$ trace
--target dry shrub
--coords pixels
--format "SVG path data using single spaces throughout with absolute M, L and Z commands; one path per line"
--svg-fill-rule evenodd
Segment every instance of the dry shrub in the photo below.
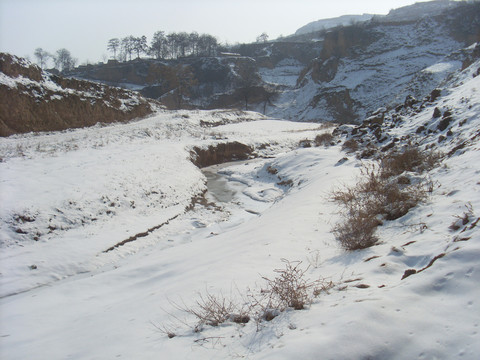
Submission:
M 306 139 L 299 141 L 299 147 L 304 148 L 310 148 L 311 146 L 311 141 L 307 139 Z
M 334 286 L 333 282 L 324 279 L 310 280 L 305 275 L 310 267 L 302 268 L 302 261 L 289 261 L 283 258 L 282 261 L 285 265 L 285 269 L 277 269 L 273 271 L 278 274 L 275 278 L 271 279 L 267 277 L 262 277 L 266 282 L 266 287 L 262 290 L 260 294 L 249 294 L 251 310 L 258 322 L 264 320 L 270 321 L 284 311 L 289 308 L 296 310 L 301 310 L 312 303 L 313 299 L 323 293 L 326 292 Z
M 475 218 L 475 214 L 473 210 L 473 207 L 471 203 L 468 203 L 464 206 L 466 207 L 466 211 L 464 211 L 463 215 L 455 215 L 454 217 L 455 219 L 449 227 L 450 231 L 456 231 L 465 226 Z
M 360 211 L 347 214 L 342 222 L 336 224 L 333 230 L 334 235 L 344 249 L 349 250 L 354 250 L 363 249 L 377 244 L 378 238 L 375 234 L 376 227 L 380 225 L 381 221 L 371 214 L 365 212 Z
M 441 154 L 433 151 L 423 151 L 416 147 L 409 145 L 402 151 L 393 151 L 382 157 L 380 161 L 381 175 L 386 178 L 399 175 L 405 172 L 411 172 L 422 173 L 435 167 L 441 158 Z
M 195 306 L 180 305 L 176 303 L 172 303 L 173 307 L 186 313 L 193 315 L 198 321 L 194 328 L 198 332 L 204 325 L 213 326 L 217 326 L 223 323 L 230 321 L 238 323 L 247 323 L 250 319 L 245 309 L 241 307 L 233 300 L 222 295 L 214 295 L 206 291 L 206 295 L 199 294 Z
M 292 262 L 284 259 L 282 260 L 285 264 L 285 269 L 276 269 L 275 271 L 278 275 L 274 279 L 264 278 L 267 282 L 267 292 L 278 299 L 279 308 L 286 308 L 290 307 L 296 310 L 304 309 L 305 305 L 311 301 L 310 289 L 314 287 L 316 283 L 315 281 L 308 281 L 305 277 L 305 273 L 309 268 L 304 269 L 300 268 L 301 262 Z
M 331 199 L 341 205 L 343 220 L 335 225 L 333 229 L 334 235 L 344 248 L 348 250 L 355 250 L 373 246 L 378 240 L 375 233 L 377 226 L 381 225 L 383 220 L 395 220 L 405 215 L 408 211 L 426 198 L 429 192 L 433 190 L 431 186 L 425 179 L 416 177 L 405 172 L 414 170 L 419 172 L 430 168 L 430 156 L 413 151 L 406 154 L 387 155 L 377 164 L 363 167 L 360 178 L 355 185 L 334 190 L 331 195 Z M 417 159 L 423 159 L 423 162 L 418 162 Z
M 194 307 L 171 302 L 172 306 L 178 310 L 194 316 L 197 321 L 193 328 L 195 332 L 201 331 L 205 325 L 214 326 L 229 322 L 240 324 L 248 323 L 252 318 L 256 320 L 257 325 L 263 321 L 270 321 L 289 308 L 300 310 L 305 308 L 316 297 L 334 287 L 333 282 L 324 279 L 308 280 L 305 275 L 309 267 L 305 268 L 301 267 L 302 262 L 298 261 L 291 262 L 282 258 L 286 268 L 274 270 L 277 275 L 274 279 L 263 277 L 267 286 L 258 293 L 248 290 L 245 296 L 241 295 L 243 305 L 239 307 L 238 302 L 220 295 L 214 295 L 208 292 L 204 295 L 199 294 Z M 158 326 L 154 326 L 170 338 L 175 337 L 176 333 L 173 326 Z M 171 314 L 175 320 L 189 327 L 193 326 Z
M 362 175 L 358 182 L 353 186 L 335 190 L 331 196 L 332 200 L 343 206 L 346 213 L 350 216 L 354 215 L 359 218 L 366 218 L 366 215 L 356 215 L 360 213 L 368 213 L 377 218 L 379 214 L 386 220 L 394 220 L 406 214 L 410 208 L 414 207 L 421 201 L 425 199 L 429 190 L 426 182 L 422 180 L 413 183 L 409 176 L 406 182 L 406 176 L 386 178 L 383 177 L 382 170 L 374 166 L 369 167 L 365 166 L 362 170 Z
M 358 142 L 354 139 L 349 139 L 344 142 L 342 146 L 342 150 L 344 150 L 348 152 L 354 152 L 358 150 L 359 146 Z
M 316 136 L 314 140 L 316 146 L 330 146 L 332 143 L 334 138 L 332 134 L 330 133 L 324 133 Z

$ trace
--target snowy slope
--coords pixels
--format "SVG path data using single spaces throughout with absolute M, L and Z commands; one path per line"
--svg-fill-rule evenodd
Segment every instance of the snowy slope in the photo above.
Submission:
M 335 121 L 340 120 L 333 104 L 327 101 L 328 96 L 347 91 L 354 105 L 350 104 L 340 96 L 338 107 L 350 108 L 357 120 L 362 119 L 369 113 L 381 106 L 402 103 L 408 94 L 420 98 L 442 83 L 447 76 L 462 67 L 463 54 L 459 51 L 463 45 L 450 36 L 450 29 L 434 20 L 423 19 L 422 21 L 405 24 L 392 24 L 384 25 L 380 23 L 370 28 L 368 33 L 376 40 L 364 49 L 354 48 L 349 56 L 340 57 L 332 79 L 328 81 L 315 81 L 311 69 L 300 86 L 285 90 L 274 102 L 275 107 L 270 107 L 266 114 L 273 116 L 282 116 L 289 119 Z M 328 67 L 328 62 L 332 59 L 320 60 L 320 69 Z M 313 100 L 320 97 L 320 101 Z
M 479 167 L 480 81 L 478 61 L 450 81 L 436 101 L 402 113 L 400 123 L 384 129 L 389 139 L 408 137 L 422 147 L 433 146 L 447 154 L 441 165 L 427 174 L 435 187 L 429 199 L 398 220 L 385 222 L 377 231 L 381 241 L 374 247 L 352 252 L 342 250 L 330 230 L 339 217 L 336 205 L 328 200 L 330 191 L 341 184 L 351 184 L 360 173 L 361 161 L 341 150 L 341 146 L 298 148 L 298 142 L 329 130 L 316 125 L 271 121 L 258 115 L 209 112 L 166 112 L 136 123 L 58 133 L 18 136 L 0 140 L 2 159 L 0 165 L 2 208 L 1 247 L 0 356 L 9 359 L 111 359 L 115 358 L 168 359 L 223 359 L 227 358 L 274 359 L 322 358 L 327 359 L 449 359 L 454 358 L 475 359 L 480 351 L 479 326 L 480 238 L 477 225 L 480 208 Z M 247 302 L 265 286 L 264 276 L 272 278 L 284 259 L 302 261 L 309 279 L 325 278 L 335 286 L 315 299 L 305 311 L 286 310 L 271 321 L 205 326 L 201 332 L 193 332 L 197 320 L 174 305 L 194 306 L 200 294 L 218 294 Z M 229 165 L 218 170 L 236 193 L 230 203 L 196 207 L 185 212 L 191 196 L 205 190 L 204 175 L 189 162 L 189 151 L 193 145 L 206 147 L 219 141 L 242 141 L 255 147 L 261 157 L 246 163 Z M 138 231 L 156 225 L 177 214 L 181 215 L 155 231 L 106 253 L 101 251 Z M 447 130 L 438 131 L 439 118 L 431 118 L 435 106 L 454 115 Z M 52 216 L 57 228 L 34 241 L 28 236 L 37 227 L 42 232 Z M 94 210 L 98 213 L 98 220 L 81 225 L 68 222 Z M 102 194 L 115 202 L 113 214 L 99 214 L 110 205 L 102 202 Z M 225 126 L 200 127 L 200 120 L 216 124 L 221 118 Z M 469 220 L 455 229 L 450 227 L 468 212 Z M 405 269 L 425 269 L 402 280 Z M 177 336 L 170 338 L 158 329 L 164 326 Z M 385 114 L 386 123 L 399 116 L 393 112 Z M 421 125 L 432 131 L 416 132 Z M 13 223 L 17 213 L 27 214 Z M 15 225 L 28 234 L 15 232 Z M 135 201 L 135 209 L 128 206 L 130 200 Z M 60 185 L 49 184 L 55 178 Z
M 323 44 L 323 49 L 311 63 L 300 72 L 295 86 L 290 85 L 277 96 L 267 108 L 266 115 L 284 118 L 296 121 L 328 121 L 361 122 L 366 116 L 382 106 L 397 106 L 409 95 L 419 98 L 427 95 L 433 88 L 442 86 L 443 81 L 454 72 L 460 69 L 465 58 L 464 48 L 478 40 L 479 19 L 478 14 L 478 2 L 428 1 L 393 10 L 387 16 L 375 16 L 372 20 L 353 25 L 333 29 L 325 33 L 321 39 L 310 39 Z M 269 69 L 266 75 L 277 73 L 277 83 L 281 83 L 282 69 Z M 268 76 L 263 76 L 264 80 L 268 80 Z
M 368 21 L 372 19 L 374 15 L 370 14 L 364 14 L 362 15 L 344 15 L 339 17 L 327 19 L 323 19 L 312 22 L 298 29 L 295 33 L 295 35 L 307 34 L 318 31 L 325 30 L 339 26 L 347 26 L 356 23 Z
M 0 165 L 1 196 L 2 200 L 0 229 L 2 248 L 9 250 L 0 254 L 2 266 L 1 292 L 3 296 L 19 292 L 79 273 L 91 270 L 111 260 L 99 257 L 104 251 L 126 239 L 166 223 L 185 214 L 192 205 L 192 200 L 206 190 L 205 177 L 190 159 L 192 146 L 205 147 L 212 144 L 227 142 L 233 138 L 254 147 L 263 144 L 273 144 L 259 152 L 268 156 L 297 146 L 299 141 L 308 138 L 312 139 L 318 132 L 319 124 L 294 124 L 283 121 L 266 120 L 258 113 L 210 111 L 212 112 L 166 112 L 139 122 L 124 125 L 88 128 L 58 133 L 36 134 L 1 139 L 0 146 L 3 161 Z M 201 123 L 234 123 L 217 127 L 201 127 Z M 32 265 L 38 268 L 33 272 L 29 270 Z M 274 141 L 281 142 L 275 147 Z M 239 120 L 242 125 L 234 125 Z
M 393 22 L 412 21 L 416 21 L 423 18 L 429 17 L 436 16 L 440 14 L 444 11 L 451 9 L 458 5 L 455 1 L 447 0 L 436 0 L 432 1 L 426 1 L 416 2 L 415 4 L 391 10 L 386 16 L 379 16 L 375 19 L 382 22 Z

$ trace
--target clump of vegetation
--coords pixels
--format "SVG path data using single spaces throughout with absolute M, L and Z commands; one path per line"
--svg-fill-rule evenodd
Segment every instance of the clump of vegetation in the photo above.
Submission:
M 274 270 L 278 275 L 272 279 L 265 277 L 262 278 L 267 281 L 267 288 L 262 292 L 269 295 L 269 303 L 275 302 L 277 310 L 283 311 L 287 308 L 292 308 L 296 310 L 301 310 L 305 308 L 305 306 L 311 303 L 313 299 L 313 295 L 317 294 L 319 283 L 319 281 L 311 281 L 305 278 L 305 274 L 309 268 L 302 269 L 300 261 L 292 262 L 284 259 L 285 267 L 286 268 Z
M 382 157 L 380 161 L 381 177 L 386 178 L 399 175 L 405 172 L 411 172 L 422 173 L 425 171 L 429 171 L 437 165 L 441 158 L 441 154 L 436 152 L 428 151 L 422 151 L 417 147 L 409 146 L 402 151 L 393 151 Z
M 416 148 L 408 147 L 401 151 L 391 151 L 376 163 L 363 168 L 359 180 L 352 186 L 347 186 L 342 189 L 337 189 L 332 192 L 331 199 L 341 205 L 342 220 L 334 226 L 333 231 L 334 235 L 344 248 L 348 250 L 355 250 L 370 247 L 378 242 L 378 238 L 375 234 L 376 228 L 386 220 L 395 220 L 405 215 L 408 211 L 419 203 L 425 200 L 429 192 L 433 191 L 432 184 L 417 175 L 429 170 L 439 162 L 440 155 L 430 152 L 422 151 Z
M 264 321 L 270 321 L 288 309 L 301 310 L 313 302 L 314 298 L 334 287 L 333 282 L 323 279 L 311 280 L 307 278 L 306 274 L 309 268 L 303 268 L 300 261 L 291 262 L 282 258 L 285 265 L 284 269 L 273 270 L 278 275 L 273 278 L 263 277 L 266 282 L 265 287 L 261 289 L 260 293 L 253 293 L 249 291 L 246 296 L 240 296 L 242 301 L 235 300 L 231 297 L 226 297 L 222 295 L 215 295 L 208 292 L 204 295 L 199 294 L 194 306 L 172 303 L 174 308 L 194 317 L 197 321 L 193 326 L 194 332 L 200 332 L 206 325 L 215 327 L 225 323 L 245 324 L 254 319 L 258 324 Z M 172 326 L 154 326 L 170 338 L 176 337 L 176 333 Z M 187 325 L 187 323 L 174 316 L 175 320 Z
M 313 145 L 311 145 L 311 141 L 307 139 L 306 139 L 299 141 L 299 147 L 304 148 L 309 148 Z
M 350 140 L 346 140 L 342 146 L 342 150 L 344 150 L 348 152 L 354 152 L 358 150 L 359 146 L 358 142 L 354 139 L 348 139 Z
M 470 203 L 469 203 L 465 205 L 466 209 L 462 215 L 455 215 L 454 217 L 455 219 L 449 227 L 450 231 L 456 231 L 470 223 L 475 217 L 475 213 L 474 213 L 472 204 Z
M 330 146 L 333 142 L 334 138 L 332 134 L 330 133 L 324 133 L 316 136 L 314 140 L 316 146 Z
M 213 326 L 217 326 L 226 322 L 231 321 L 238 323 L 247 323 L 250 319 L 245 310 L 240 307 L 235 301 L 222 295 L 214 295 L 207 292 L 205 295 L 199 294 L 195 306 L 190 306 L 174 304 L 174 307 L 196 317 L 198 321 L 195 327 L 195 331 L 200 331 L 204 325 Z

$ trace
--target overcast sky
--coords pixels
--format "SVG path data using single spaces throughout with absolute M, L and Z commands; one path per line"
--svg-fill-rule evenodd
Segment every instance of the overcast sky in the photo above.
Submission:
M 416 0 L 221 0 L 0 0 L 0 51 L 7 52 L 20 56 L 28 56 L 32 61 L 35 48 L 40 47 L 52 53 L 61 48 L 67 48 L 80 63 L 101 61 L 108 53 L 106 46 L 109 39 L 116 37 L 120 38 L 130 35 L 138 36 L 145 35 L 149 42 L 155 31 L 162 30 L 167 33 L 180 31 L 206 33 L 216 36 L 221 43 L 253 42 L 262 32 L 266 32 L 271 39 L 292 34 L 300 27 L 312 21 L 349 14 L 361 14 L 365 13 L 386 14 L 390 9 L 412 4 Z

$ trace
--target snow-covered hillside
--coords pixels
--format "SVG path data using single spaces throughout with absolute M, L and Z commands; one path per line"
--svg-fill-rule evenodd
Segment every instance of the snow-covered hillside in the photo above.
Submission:
M 285 89 L 267 108 L 267 115 L 297 120 L 312 121 L 330 121 L 359 122 L 380 106 L 395 106 L 403 102 L 407 95 L 412 95 L 418 98 L 425 96 L 435 87 L 442 86 L 442 82 L 451 74 L 461 68 L 467 52 L 462 49 L 471 43 L 467 35 L 462 39 L 458 34 L 465 30 L 465 34 L 476 35 L 480 19 L 474 12 L 468 13 L 467 5 L 461 6 L 442 1 L 437 4 L 423 3 L 393 11 L 388 16 L 376 18 L 367 23 L 333 30 L 325 35 L 322 53 L 307 68 L 300 70 L 296 85 Z M 478 9 L 478 3 L 469 5 L 471 10 Z M 442 10 L 446 12 L 441 16 L 435 16 Z M 406 21 L 401 15 L 410 19 Z
M 326 30 L 340 26 L 348 26 L 356 23 L 368 21 L 372 19 L 374 15 L 372 14 L 365 14 L 361 15 L 344 15 L 339 17 L 314 21 L 298 29 L 294 34 L 297 35 L 306 34 Z
M 425 17 L 431 17 L 436 16 L 446 10 L 454 8 L 458 4 L 454 1 L 450 0 L 436 0 L 432 1 L 422 1 L 409 6 L 405 6 L 397 9 L 393 9 L 386 15 L 363 14 L 361 15 L 345 15 L 333 18 L 317 20 L 307 24 L 298 29 L 295 33 L 295 35 L 305 34 L 322 31 L 341 26 L 347 26 L 368 21 L 375 17 L 375 21 L 386 22 L 405 22 L 416 21 Z
M 393 22 L 416 21 L 423 18 L 436 16 L 447 10 L 455 8 L 458 4 L 454 1 L 450 0 L 435 0 L 433 1 L 426 1 L 416 2 L 415 4 L 403 7 L 397 9 L 393 9 L 385 16 L 378 16 L 376 17 L 378 21 L 387 22 Z
M 343 126 L 334 132 L 358 140 L 358 156 L 341 149 L 347 139 L 339 135 L 325 146 L 309 147 L 316 136 L 333 130 L 311 123 L 293 123 L 270 119 L 254 113 L 189 111 L 162 112 L 142 121 L 61 132 L 23 135 L 0 139 L 1 242 L 0 269 L 0 356 L 7 359 L 222 359 L 229 358 L 274 359 L 322 358 L 327 359 L 475 359 L 480 351 L 479 317 L 480 277 L 479 195 L 480 61 L 453 76 L 438 95 L 422 102 L 411 101 L 393 111 L 383 110 L 359 127 Z M 331 190 L 353 183 L 361 173 L 361 140 L 377 147 L 376 155 L 387 151 L 385 146 L 400 146 L 408 141 L 420 149 L 433 149 L 444 153 L 441 163 L 427 174 L 432 192 L 426 200 L 395 221 L 385 221 L 376 231 L 380 240 L 375 246 L 355 251 L 343 251 L 331 231 L 341 215 L 336 204 L 330 201 Z M 306 279 L 327 285 L 303 310 L 286 309 L 267 321 L 252 317 L 247 324 L 228 321 L 218 326 L 204 325 L 184 309 L 194 309 L 204 298 L 231 299 L 246 310 L 265 294 L 266 278 L 273 279 L 286 263 L 300 261 Z M 250 146 L 253 160 L 210 168 L 205 174 L 192 164 L 193 151 L 235 142 Z M 224 177 L 203 196 L 213 172 Z M 222 204 L 216 191 L 227 191 L 232 200 Z

